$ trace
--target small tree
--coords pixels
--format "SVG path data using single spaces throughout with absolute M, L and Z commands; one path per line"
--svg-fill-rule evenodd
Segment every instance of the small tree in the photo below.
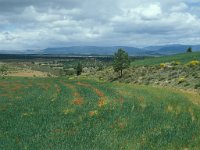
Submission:
M 83 69 L 81 63 L 80 62 L 77 64 L 76 71 L 77 76 L 81 75 Z
M 8 67 L 4 65 L 0 67 L 0 72 L 2 76 L 5 76 L 7 74 L 8 68 Z
M 192 52 L 192 48 L 190 46 L 187 50 L 188 53 Z
M 123 73 L 123 69 L 125 69 L 129 67 L 130 66 L 130 62 L 129 57 L 127 52 L 126 52 L 122 49 L 118 49 L 118 52 L 114 54 L 114 60 L 113 67 L 115 72 L 119 72 L 120 70 L 120 77 L 122 77 Z

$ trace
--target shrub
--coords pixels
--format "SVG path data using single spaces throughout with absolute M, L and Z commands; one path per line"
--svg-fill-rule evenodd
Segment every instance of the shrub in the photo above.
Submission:
M 194 88 L 196 89 L 200 88 L 200 83 L 196 84 Z
M 159 81 L 161 81 L 165 80 L 165 77 L 161 77 L 160 76 Z
M 162 63 L 160 64 L 160 68 L 165 68 L 166 66 L 166 64 Z
M 190 83 L 185 83 L 184 86 L 186 87 L 190 85 Z
M 195 66 L 200 64 L 200 62 L 196 60 L 192 60 L 194 61 L 191 61 L 186 65 L 191 66 Z
M 48 72 L 47 77 L 51 77 L 51 74 L 49 73 Z
M 174 61 L 170 64 L 177 66 L 175 65 L 180 65 L 182 63 L 178 61 Z
M 67 69 L 64 70 L 65 74 L 65 75 L 69 75 L 70 76 L 75 74 L 75 69 L 71 68 Z
M 178 84 L 185 82 L 186 80 L 184 77 L 180 77 L 178 80 Z

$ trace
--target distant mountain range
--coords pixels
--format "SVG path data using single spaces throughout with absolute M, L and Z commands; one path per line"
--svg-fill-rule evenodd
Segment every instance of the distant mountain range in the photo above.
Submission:
M 175 54 L 182 53 L 186 52 L 189 47 L 192 47 L 192 50 L 195 51 L 200 51 L 200 45 L 191 45 L 193 46 L 187 45 L 176 44 L 172 45 L 168 45 L 158 46 L 153 46 L 145 47 L 144 49 L 145 51 L 152 52 L 152 54 L 157 53 L 161 55 L 170 55 Z
M 121 48 L 125 50 L 130 54 L 128 55 L 137 56 L 152 56 L 169 55 L 181 53 L 185 53 L 188 48 L 188 47 L 192 47 L 193 51 L 200 51 L 200 45 L 191 45 L 193 46 L 188 45 L 175 44 L 171 45 L 153 46 L 152 46 L 141 48 L 132 47 L 124 46 L 110 46 L 106 47 L 96 46 L 79 46 L 63 47 L 51 48 L 47 48 L 43 50 L 37 51 L 32 50 L 22 51 L 0 51 L 1 54 L 6 54 L 4 53 L 11 54 L 15 53 L 22 54 L 44 54 L 69 55 L 113 55 L 117 50 L 117 49 Z
M 121 46 L 114 46 L 106 47 L 90 46 L 73 46 L 71 47 L 55 48 L 48 48 L 43 50 L 43 53 L 48 54 L 72 54 L 79 55 L 77 54 L 90 55 L 112 55 L 118 50 L 116 49 L 123 48 L 127 52 L 132 55 L 144 54 L 143 49 L 133 47 Z
M 128 55 L 135 55 L 139 56 L 143 55 L 148 56 L 154 55 L 152 56 L 159 55 L 169 55 L 181 53 L 187 52 L 186 51 L 190 45 L 185 45 L 175 44 L 173 45 L 154 46 L 152 46 L 141 48 L 132 47 L 122 46 L 113 46 L 107 47 L 89 46 L 74 46 L 70 47 L 54 48 L 48 48 L 43 50 L 42 53 L 47 54 L 74 54 L 97 55 L 113 55 L 117 50 L 117 49 L 121 48 L 125 50 L 130 54 Z M 200 51 L 200 45 L 194 45 L 190 47 L 192 47 L 193 51 Z

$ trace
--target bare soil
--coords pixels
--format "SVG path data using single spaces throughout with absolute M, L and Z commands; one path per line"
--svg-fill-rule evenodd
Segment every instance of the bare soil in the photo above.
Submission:
M 8 76 L 23 77 L 47 77 L 48 75 L 47 74 L 49 73 L 39 71 L 29 70 L 23 70 L 16 72 L 12 72 L 8 73 L 7 77 Z

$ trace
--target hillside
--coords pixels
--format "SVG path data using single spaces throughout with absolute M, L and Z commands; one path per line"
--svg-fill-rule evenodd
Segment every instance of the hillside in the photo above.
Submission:
M 142 86 L 97 82 L 85 80 L 67 80 L 63 78 L 8 78 L 6 79 L 0 79 L 0 123 L 0 149 L 198 149 L 200 146 L 200 119 L 199 115 L 200 111 L 200 106 L 193 103 L 199 103 L 199 96 L 185 93 L 166 88 L 161 89 L 149 86 Z
M 200 52 L 194 52 L 190 53 L 185 53 L 173 55 L 160 57 L 154 58 L 148 58 L 143 60 L 139 60 L 132 62 L 132 64 L 131 65 L 136 67 L 139 66 L 147 66 L 158 65 L 162 63 L 173 62 L 173 61 L 177 61 L 184 64 L 185 63 L 190 62 L 188 61 L 196 60 L 200 61 Z
M 194 51 L 199 51 L 200 49 L 200 45 L 190 45 L 174 44 L 170 44 L 170 45 L 154 46 L 144 47 L 143 49 L 147 50 L 152 51 L 155 53 L 157 52 L 158 53 L 161 55 L 172 55 L 176 54 L 183 53 L 189 48 L 187 47 L 191 47 L 193 50 Z
M 128 69 L 124 70 L 124 74 L 122 78 L 119 78 L 119 74 L 115 72 L 111 66 L 103 70 L 87 74 L 87 73 L 83 75 L 89 78 L 94 78 L 106 81 L 110 81 L 139 84 L 147 85 L 164 86 L 169 86 L 184 89 L 194 90 L 200 92 L 200 52 L 195 52 L 191 53 L 188 53 L 180 54 L 169 56 L 153 58 L 147 58 L 143 60 L 136 60 L 131 63 L 131 67 Z

